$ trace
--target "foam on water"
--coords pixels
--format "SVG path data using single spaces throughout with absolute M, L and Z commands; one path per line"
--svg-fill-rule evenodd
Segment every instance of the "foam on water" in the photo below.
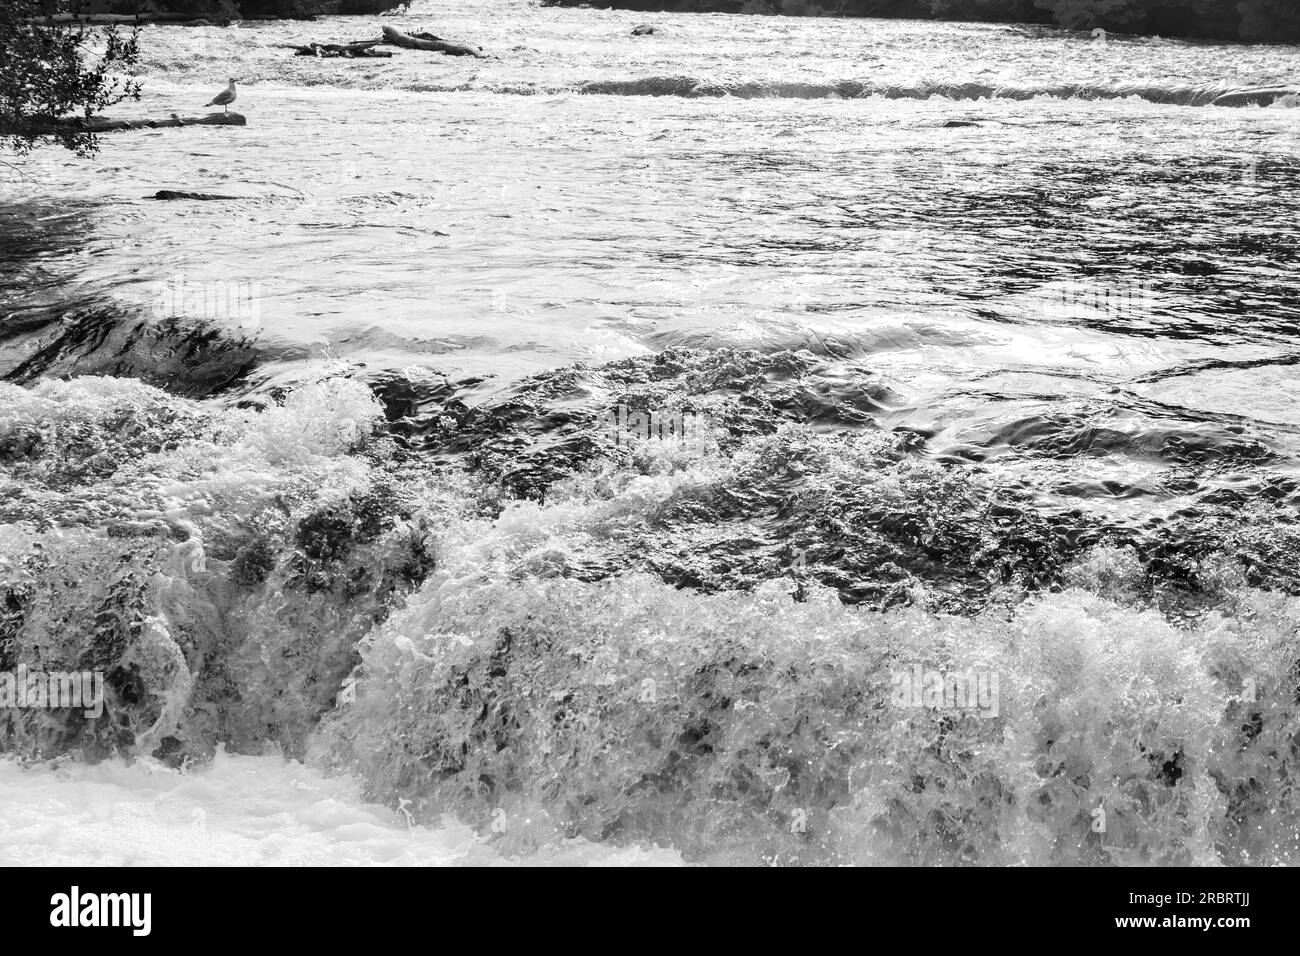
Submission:
M 1176 628 L 1141 598 L 1143 570 L 1129 554 L 1100 551 L 1068 572 L 1077 588 L 968 618 L 949 617 L 916 607 L 884 614 L 845 607 L 829 592 L 802 581 L 771 582 L 750 593 L 699 594 L 638 574 L 590 583 L 550 575 L 573 539 L 533 519 L 505 516 L 492 527 L 474 524 L 443 540 L 438 569 L 406 606 L 364 640 L 355 701 L 329 714 L 313 754 L 330 765 L 361 768 L 371 796 L 402 794 L 422 813 L 462 812 L 486 828 L 497 814 L 532 822 L 510 839 L 544 841 L 559 833 L 606 841 L 655 840 L 700 859 L 932 863 L 1179 863 L 1295 861 L 1300 834 L 1286 783 L 1297 716 L 1296 671 L 1300 601 L 1244 588 L 1233 564 L 1224 568 L 1214 611 L 1196 626 Z M 1002 696 L 996 716 L 897 705 L 891 698 L 893 674 L 917 665 L 947 673 L 975 671 L 998 674 Z M 1093 810 L 1109 814 L 1106 836 L 1089 837 Z M 508 557 L 513 546 L 529 553 L 527 576 Z
M 450 818 L 431 826 L 414 825 L 396 809 L 364 801 L 356 781 L 340 776 L 330 777 L 279 756 L 241 756 L 218 752 L 209 766 L 182 771 L 148 760 L 103 762 L 94 766 L 72 763 L 25 767 L 13 760 L 0 760 L 0 864 L 67 866 L 489 866 L 510 864 L 579 866 L 680 865 L 682 859 L 674 852 L 651 847 L 604 847 L 577 840 L 559 842 L 521 859 L 501 855 L 469 827 Z
M 666 845 L 687 859 L 716 862 L 1127 863 L 1294 862 L 1300 837 L 1288 783 L 1299 711 L 1300 599 L 1250 587 L 1238 555 L 1199 552 L 1185 581 L 1168 557 L 1042 538 L 1020 579 L 994 575 L 965 617 L 944 613 L 964 535 L 994 535 L 1012 511 L 986 513 L 979 484 L 916 457 L 888 436 L 755 435 L 720 408 L 724 441 L 692 449 L 642 447 L 625 456 L 571 459 L 572 474 L 546 483 L 539 501 L 503 495 L 490 455 L 451 467 L 409 457 L 383 432 L 380 402 L 357 380 L 336 373 L 289 393 L 281 402 L 228 414 L 130 381 L 83 379 L 6 390 L 6 516 L 0 541 L 5 663 L 107 672 L 106 716 L 99 721 L 45 711 L 6 711 L 10 747 L 34 760 L 115 758 L 83 779 L 135 787 L 141 771 L 122 769 L 122 757 L 183 767 L 232 749 L 254 755 L 270 746 L 362 783 L 365 798 L 437 827 L 446 813 L 466 822 L 499 854 L 528 860 L 577 838 L 616 849 Z M 756 521 L 769 483 L 803 477 L 843 502 L 817 519 L 832 553 L 814 541 L 807 561 L 742 565 L 734 521 Z M 996 675 L 998 698 L 980 711 L 898 703 L 895 675 L 914 669 Z M 658 546 L 690 558 L 704 587 L 676 589 L 658 575 L 622 569 Z M 849 606 L 822 581 L 853 587 L 876 574 L 897 582 L 891 611 Z M 377 814 L 348 798 L 341 819 Z M 232 838 L 217 854 L 262 853 Z M 216 761 L 213 781 L 247 766 Z M 313 836 L 300 853 L 332 853 Z M 1109 823 L 1100 837 L 1091 828 L 1099 808 Z
M 298 389 L 283 405 L 235 411 L 201 407 L 128 380 L 82 378 L 69 383 L 46 380 L 30 391 L 0 384 L 10 415 L 0 441 L 4 488 L 0 567 L 8 600 L 2 662 L 104 671 L 113 719 L 89 724 L 74 717 L 54 725 L 42 713 L 13 712 L 7 723 L 11 748 L 24 753 L 180 752 L 187 741 L 208 753 L 219 738 L 257 747 L 268 730 L 292 751 L 337 691 L 338 682 L 352 665 L 351 645 L 385 611 L 393 594 L 422 577 L 421 531 L 401 517 L 414 487 L 392 489 L 364 456 L 385 451 L 370 447 L 380 409 L 367 387 L 338 380 Z M 210 730 L 176 736 L 181 726 Z

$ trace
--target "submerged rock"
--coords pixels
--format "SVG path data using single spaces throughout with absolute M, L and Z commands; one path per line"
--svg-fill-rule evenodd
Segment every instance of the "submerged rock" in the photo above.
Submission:
M 159 190 L 151 197 L 158 200 L 201 200 L 205 201 L 224 200 L 235 200 L 243 197 L 195 192 L 171 190 Z

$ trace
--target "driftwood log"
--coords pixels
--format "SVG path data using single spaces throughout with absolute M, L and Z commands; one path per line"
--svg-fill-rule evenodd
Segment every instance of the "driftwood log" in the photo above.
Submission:
M 242 126 L 246 125 L 246 118 L 241 114 L 220 112 L 197 117 L 181 117 L 175 114 L 165 119 L 123 120 L 114 120 L 103 117 L 93 117 L 89 118 L 73 117 L 62 120 L 59 125 L 94 133 L 124 130 L 165 128 L 198 125 L 221 125 Z
M 405 33 L 383 24 L 383 42 L 401 47 L 439 52 L 451 55 L 461 55 L 477 57 L 484 57 L 481 49 L 462 44 L 449 42 L 427 33 Z
M 304 46 L 290 45 L 297 56 L 314 56 L 320 58 L 390 58 L 394 55 L 389 51 L 381 51 L 373 48 L 385 42 L 381 40 L 371 40 L 340 44 L 319 43 L 313 42 Z

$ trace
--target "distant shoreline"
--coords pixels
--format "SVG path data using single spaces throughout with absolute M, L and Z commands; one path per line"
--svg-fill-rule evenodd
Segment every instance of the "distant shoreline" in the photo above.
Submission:
M 373 15 L 408 6 L 407 0 L 154 0 L 146 5 L 138 0 L 85 0 L 75 6 L 76 16 L 102 22 L 118 22 L 157 23 L 207 21 L 215 25 L 223 25 L 242 20 L 310 20 L 320 16 L 343 15 Z M 55 20 L 72 19 L 65 9 L 50 10 Z
M 1128 0 L 1101 10 L 1100 0 L 543 0 L 543 5 L 652 12 L 719 13 L 847 18 L 939 20 L 945 21 L 997 23 L 1079 30 L 1104 29 L 1113 34 L 1227 42 L 1290 44 L 1300 43 L 1300 3 L 1287 8 L 1274 0 L 1241 0 L 1209 13 L 1194 0 Z

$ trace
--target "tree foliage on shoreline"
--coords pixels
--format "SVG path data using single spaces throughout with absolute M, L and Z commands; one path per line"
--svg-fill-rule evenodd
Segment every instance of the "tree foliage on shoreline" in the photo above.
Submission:
M 883 17 L 1038 23 L 1072 29 L 1104 28 L 1112 32 L 1255 42 L 1300 43 L 1300 3 L 1295 0 L 547 0 L 554 5 L 575 6 L 581 4 L 647 11 L 657 10 L 810 16 Z
M 1036 5 L 1052 14 L 1055 22 L 1060 26 L 1076 29 L 1102 28 L 1137 33 L 1163 32 L 1169 35 L 1194 35 L 1254 41 L 1294 42 L 1300 39 L 1300 6 L 1293 0 L 1035 0 Z
M 47 20 L 52 14 L 176 14 L 222 23 L 241 16 L 284 17 L 376 13 L 406 5 L 410 0 L 1 0 L 0 5 L 0 150 L 22 155 L 40 140 L 52 141 L 84 157 L 97 152 L 98 137 L 71 121 L 90 117 L 121 101 L 140 98 L 140 84 L 128 74 L 138 61 L 138 34 L 115 26 L 56 23 Z
M 56 11 L 56 5 L 35 0 L 6 0 L 0 7 L 0 148 L 22 155 L 39 139 L 48 138 L 84 157 L 96 152 L 98 137 L 65 121 L 74 116 L 89 117 L 115 103 L 139 97 L 139 83 L 120 73 L 136 63 L 138 56 L 137 36 L 111 27 L 57 26 L 34 25 L 32 19 Z

